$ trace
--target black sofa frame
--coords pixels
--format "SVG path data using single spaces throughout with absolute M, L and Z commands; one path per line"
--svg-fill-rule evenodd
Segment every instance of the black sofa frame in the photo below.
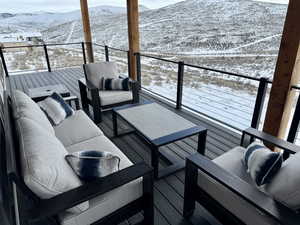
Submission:
M 188 219 L 193 213 L 195 208 L 195 203 L 197 202 L 205 208 L 223 224 L 238 225 L 246 224 L 217 201 L 219 200 L 209 195 L 206 191 L 198 186 L 198 172 L 207 175 L 221 185 L 252 205 L 263 213 L 269 216 L 280 224 L 289 225 L 295 225 L 299 224 L 300 218 L 300 214 L 290 209 L 263 193 L 256 195 L 251 191 L 254 187 L 242 180 L 238 177 L 226 171 L 207 158 L 197 153 L 190 156 L 186 159 L 185 182 L 184 205 L 183 216 Z M 300 151 L 300 147 L 272 136 L 263 132 L 261 132 L 253 128 L 249 128 L 242 132 L 241 145 L 242 147 L 247 135 L 251 141 L 255 138 L 283 149 L 287 158 L 289 154 L 294 154 Z M 248 218 L 250 222 L 252 218 Z
M 114 107 L 121 106 L 127 104 L 131 104 L 138 103 L 139 101 L 139 95 L 140 85 L 138 81 L 129 81 L 131 82 L 131 86 L 133 98 L 131 101 L 126 101 L 114 104 L 102 106 L 99 94 L 99 88 L 95 87 L 92 83 L 88 81 L 87 77 L 85 64 L 83 65 L 83 69 L 85 76 L 85 82 L 82 80 L 78 80 L 78 83 L 81 97 L 82 107 L 85 112 L 89 112 L 89 105 L 91 105 L 93 109 L 94 122 L 97 124 L 101 122 L 102 122 L 102 111 L 106 110 L 111 109 Z M 91 100 L 88 96 L 88 92 L 92 93 L 91 94 Z
M 144 163 L 139 163 L 110 175 L 104 178 L 95 180 L 91 182 L 86 183 L 79 187 L 58 195 L 49 199 L 41 199 L 30 190 L 26 185 L 23 180 L 20 172 L 20 168 L 18 152 L 18 135 L 15 128 L 15 122 L 12 115 L 11 98 L 5 91 L 4 104 L 0 97 L 1 119 L 0 127 L 1 155 L 1 181 L 3 200 L 7 215 L 11 225 L 18 224 L 50 224 L 59 224 L 57 215 L 74 206 L 108 192 L 141 177 L 143 178 L 143 195 L 139 198 L 107 216 L 94 223 L 94 225 L 107 225 L 118 224 L 138 213 L 143 212 L 144 219 L 140 224 L 150 225 L 154 224 L 153 186 L 153 169 Z M 16 200 L 19 204 L 15 204 Z

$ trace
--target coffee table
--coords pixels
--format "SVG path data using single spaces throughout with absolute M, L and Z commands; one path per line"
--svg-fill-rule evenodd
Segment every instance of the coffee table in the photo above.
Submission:
M 151 148 L 151 163 L 154 170 L 154 175 L 157 180 L 171 174 L 185 167 L 185 161 L 176 159 L 166 152 L 159 149 L 160 147 L 194 135 L 198 135 L 198 144 L 197 151 L 203 155 L 205 152 L 205 146 L 207 130 L 206 128 L 199 126 L 187 120 L 173 112 L 156 103 L 150 102 L 140 104 L 132 104 L 113 108 L 113 124 L 114 136 L 118 136 L 128 134 L 129 132 L 118 134 L 117 116 L 126 121 L 134 130 L 133 132 L 137 133 Z M 161 158 L 168 161 L 171 165 L 163 169 L 159 170 L 159 158 Z
M 29 88 L 28 91 L 28 95 L 35 101 L 40 101 L 51 95 L 54 92 L 58 93 L 63 97 L 69 97 L 70 95 L 70 93 L 68 89 L 62 84 L 58 84 L 56 85 L 52 85 L 44 86 L 36 88 Z

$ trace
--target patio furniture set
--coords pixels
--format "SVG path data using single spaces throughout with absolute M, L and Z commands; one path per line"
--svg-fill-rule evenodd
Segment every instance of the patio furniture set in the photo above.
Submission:
M 102 90 L 97 84 L 104 82 L 99 77 L 118 79 L 118 75 L 115 63 L 105 62 L 84 65 L 85 78 L 78 80 L 83 111 L 79 106 L 79 98 L 71 95 L 67 88 L 62 85 L 55 85 L 28 90 L 28 95 L 19 91 L 5 92 L 4 98 L 1 102 L 1 146 L 2 184 L 5 195 L 4 202 L 11 206 L 14 198 L 14 214 L 20 224 L 24 224 L 39 221 L 51 221 L 57 224 L 73 225 L 104 224 L 118 224 L 139 212 L 143 212 L 143 224 L 154 224 L 153 179 L 161 179 L 180 170 L 185 168 L 185 183 L 183 216 L 187 219 L 193 214 L 196 202 L 203 206 L 220 221 L 225 224 L 299 224 L 300 217 L 296 210 L 300 208 L 300 197 L 296 190 L 300 183 L 297 175 L 300 171 L 297 163 L 300 147 L 251 128 L 243 132 L 240 146 L 233 149 L 211 161 L 205 158 L 206 128 L 195 124 L 154 102 L 139 102 L 139 82 L 129 81 L 132 90 Z M 247 150 L 244 146 L 256 139 L 258 139 L 278 147 L 286 152 L 285 157 L 283 175 L 279 172 L 278 176 L 290 175 L 293 180 L 276 178 L 274 186 L 268 187 L 283 196 L 285 183 L 288 187 L 287 196 L 279 198 L 259 188 L 251 178 L 243 162 L 244 155 Z M 120 158 L 119 170 L 104 177 L 87 182 L 83 182 L 77 178 L 64 159 L 64 155 L 90 149 L 97 151 L 109 151 Z M 134 165 L 120 149 L 110 141 L 96 124 L 101 123 L 103 110 L 112 109 L 113 136 L 117 137 L 134 132 L 151 148 L 151 167 L 144 163 Z M 51 124 L 36 102 L 43 100 L 54 92 L 60 93 L 71 106 L 73 102 L 77 111 L 57 126 Z M 194 135 L 198 137 L 197 152 L 187 158 L 185 162 L 176 160 L 160 147 Z M 120 119 L 126 122 L 132 130 L 120 133 L 117 123 Z M 160 157 L 171 165 L 161 169 L 158 164 Z M 85 114 L 89 112 L 89 105 L 93 110 L 94 122 Z

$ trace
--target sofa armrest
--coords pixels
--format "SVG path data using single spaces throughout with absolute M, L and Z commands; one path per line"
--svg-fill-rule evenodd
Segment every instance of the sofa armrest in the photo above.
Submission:
M 132 166 L 119 171 L 108 176 L 104 178 L 100 178 L 88 183 L 86 183 L 79 187 L 58 195 L 54 197 L 49 199 L 45 199 L 41 200 L 39 204 L 32 210 L 28 211 L 26 217 L 30 220 L 34 221 L 53 216 L 86 201 L 87 201 L 121 186 L 124 185 L 141 177 L 144 177 L 144 182 L 148 184 L 154 182 L 148 180 L 153 180 L 153 169 L 144 163 L 139 163 Z
M 138 81 L 136 81 L 130 80 L 132 91 L 133 97 L 133 101 L 134 103 L 138 103 L 139 101 L 139 95 L 140 85 Z
M 296 145 L 278 138 L 266 133 L 253 128 L 249 128 L 243 131 L 242 139 L 242 143 L 245 135 L 249 135 L 250 136 L 274 145 L 284 150 L 288 153 L 294 154 L 298 152 L 300 152 L 300 147 Z
M 276 201 L 274 199 L 262 192 L 258 192 L 256 188 L 239 178 L 239 177 L 228 172 L 210 160 L 198 153 L 197 154 L 192 155 L 187 158 L 186 166 L 188 170 L 190 169 L 191 171 L 187 171 L 187 173 L 195 174 L 196 171 L 205 174 L 238 196 L 242 199 L 246 201 L 253 206 L 274 219 L 281 222 L 283 224 L 291 225 L 295 225 L 295 221 L 300 221 L 300 215 L 295 212 L 287 207 Z

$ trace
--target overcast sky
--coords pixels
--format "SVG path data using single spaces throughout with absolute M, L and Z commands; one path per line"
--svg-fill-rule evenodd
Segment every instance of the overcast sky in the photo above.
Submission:
M 1 0 L 0 12 L 7 12 L 16 13 L 23 12 L 46 11 L 61 11 L 61 12 L 74 10 L 79 8 L 79 4 L 80 0 Z M 184 0 L 139 0 L 139 3 L 149 8 L 158 8 L 174 3 L 179 2 Z M 127 0 L 88 0 L 90 7 L 103 5 L 125 6 Z M 287 3 L 289 0 L 260 0 L 263 1 L 282 3 Z

